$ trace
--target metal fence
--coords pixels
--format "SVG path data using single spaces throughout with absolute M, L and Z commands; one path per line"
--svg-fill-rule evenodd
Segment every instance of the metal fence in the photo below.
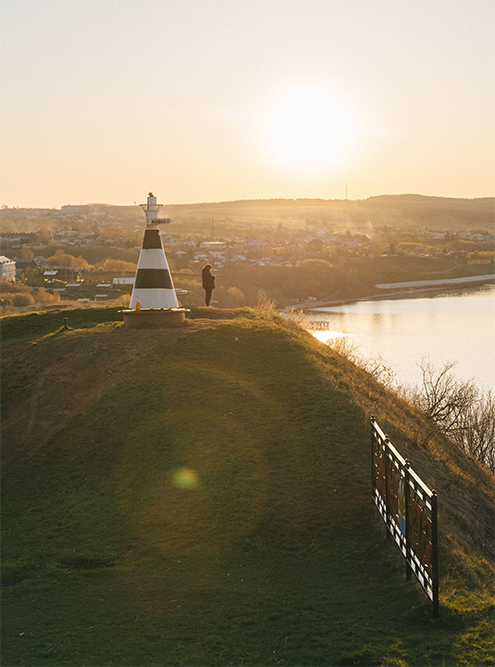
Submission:
M 433 604 L 433 616 L 438 618 L 439 612 L 438 581 L 438 538 L 437 515 L 437 495 L 435 490 L 430 490 L 412 469 L 408 460 L 403 458 L 380 428 L 372 415 L 371 421 L 372 471 L 372 488 L 373 500 L 387 527 L 387 539 L 392 536 L 406 560 L 406 575 L 409 580 L 413 572 Z

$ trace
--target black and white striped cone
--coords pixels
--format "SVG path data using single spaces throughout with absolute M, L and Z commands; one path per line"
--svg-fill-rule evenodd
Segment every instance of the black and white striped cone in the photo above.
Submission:
M 158 228 L 149 226 L 144 233 L 143 242 L 138 264 L 135 282 L 130 303 L 130 309 L 166 309 L 179 307 L 178 301 Z
M 129 309 L 123 310 L 124 320 L 124 325 L 130 328 L 179 326 L 184 324 L 187 309 L 179 307 L 178 301 L 159 232 L 158 225 L 171 223 L 171 218 L 158 218 L 158 213 L 161 206 L 154 195 L 150 191 L 146 204 L 140 204 L 146 216 L 146 227 Z

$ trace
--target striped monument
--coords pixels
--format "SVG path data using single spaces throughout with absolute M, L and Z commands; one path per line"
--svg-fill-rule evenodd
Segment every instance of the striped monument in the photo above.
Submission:
M 175 308 L 179 307 L 172 279 L 158 228 L 149 226 L 145 231 L 133 290 L 130 305 L 130 309 L 141 308 Z
M 129 310 L 124 311 L 124 322 L 126 326 L 138 326 L 151 324 L 157 326 L 169 324 L 176 324 L 184 322 L 186 310 L 179 307 L 177 298 L 158 227 L 161 224 L 167 224 L 172 221 L 167 218 L 158 218 L 158 212 L 161 207 L 152 193 L 148 193 L 147 204 L 141 204 L 146 216 L 146 225 Z

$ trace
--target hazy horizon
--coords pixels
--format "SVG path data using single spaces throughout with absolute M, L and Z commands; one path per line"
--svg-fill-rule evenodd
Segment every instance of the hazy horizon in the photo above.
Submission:
M 405 194 L 467 199 L 492 197 L 495 193 L 495 5 L 487 0 L 442 0 L 405 5 L 386 0 L 371 5 L 363 0 L 252 1 L 244 3 L 225 0 L 174 2 L 170 0 L 91 0 L 83 4 L 68 0 L 5 0 L 2 4 L 1 207 L 58 208 L 65 204 L 108 203 L 125 206 L 143 201 L 148 190 L 170 205 L 269 199 L 363 200 L 373 196 Z
M 417 193 L 398 193 L 394 194 L 382 193 L 383 194 L 372 195 L 363 199 L 349 199 L 341 198 L 325 199 L 318 197 L 278 197 L 259 199 L 261 198 L 222 200 L 169 202 L 165 201 L 160 205 L 165 206 L 204 206 L 243 203 L 276 202 L 290 201 L 295 202 L 309 202 L 313 201 L 358 203 L 373 199 L 392 197 L 419 197 L 427 199 L 457 199 L 460 201 L 471 201 L 489 199 L 495 199 L 495 195 L 468 198 L 456 197 L 446 197 L 435 195 L 424 195 Z M 146 198 L 144 194 L 139 201 L 124 204 L 115 202 L 103 201 L 72 202 L 58 206 L 48 206 L 44 207 L 35 205 L 29 206 L 24 206 L 7 207 L 8 210 L 19 209 L 37 209 L 58 210 L 64 205 L 81 206 L 135 207 L 139 208 L 139 206 L 145 202 Z

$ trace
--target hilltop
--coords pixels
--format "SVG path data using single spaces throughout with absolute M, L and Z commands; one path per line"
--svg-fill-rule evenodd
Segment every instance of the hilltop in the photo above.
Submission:
M 184 328 L 125 330 L 117 308 L 32 313 L 2 319 L 3 665 L 398 665 L 491 665 L 493 633 L 493 478 L 438 434 L 420 447 L 423 420 L 416 410 L 376 383 L 371 376 L 293 324 L 273 314 L 245 308 L 235 310 L 193 309 Z M 418 473 L 439 494 L 441 566 L 441 618 L 432 622 L 429 601 L 415 582 L 405 582 L 404 566 L 371 504 L 369 422 L 371 413 Z M 63 318 L 68 317 L 70 330 L 63 330 Z

